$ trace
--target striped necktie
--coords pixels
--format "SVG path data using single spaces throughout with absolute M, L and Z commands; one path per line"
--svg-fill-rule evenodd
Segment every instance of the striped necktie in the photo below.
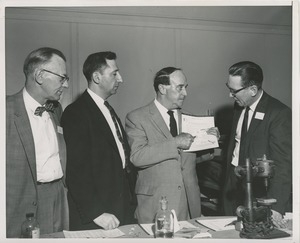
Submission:
M 115 111 L 114 110 L 106 100 L 104 103 L 104 104 L 108 109 L 110 112 L 113 122 L 115 126 L 116 131 L 118 138 L 121 143 L 122 144 L 125 155 L 125 168 L 127 172 L 129 172 L 128 170 L 130 169 L 128 165 L 129 159 L 129 152 L 127 146 L 126 147 L 125 142 L 121 132 L 120 129 L 121 123 L 120 125 L 119 119 Z

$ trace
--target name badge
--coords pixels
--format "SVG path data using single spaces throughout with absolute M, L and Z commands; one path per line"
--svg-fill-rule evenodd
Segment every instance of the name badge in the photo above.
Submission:
M 256 112 L 255 115 L 255 119 L 263 120 L 264 118 L 265 113 L 260 112 Z
M 57 126 L 57 132 L 61 134 L 63 134 L 63 128 L 59 126 Z

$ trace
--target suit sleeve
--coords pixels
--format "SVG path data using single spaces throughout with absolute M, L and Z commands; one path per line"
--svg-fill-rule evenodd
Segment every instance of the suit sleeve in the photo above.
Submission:
M 62 124 L 64 131 L 64 136 L 67 148 L 67 164 L 66 179 L 68 188 L 83 221 L 83 223 L 88 223 L 103 213 L 105 212 L 100 210 L 104 208 L 100 205 L 100 200 L 97 200 L 97 190 L 93 181 L 95 171 L 93 171 L 92 156 L 89 148 L 91 143 L 88 126 L 85 116 L 83 114 L 79 114 L 75 109 L 69 109 L 67 108 L 63 114 L 62 119 Z
M 169 139 L 157 140 L 150 143 L 148 135 L 149 132 L 154 133 L 154 128 L 149 128 L 152 125 L 143 123 L 140 119 L 142 115 L 137 114 L 129 113 L 126 118 L 125 123 L 125 127 L 128 139 L 129 144 L 131 148 L 131 155 L 130 157 L 133 164 L 137 167 L 143 168 L 151 166 L 168 160 L 175 159 L 179 159 L 179 153 L 174 138 Z
M 275 172 L 274 176 L 271 180 L 270 187 L 268 193 L 269 197 L 277 199 L 277 202 L 272 208 L 282 214 L 286 211 L 286 206 L 289 202 L 291 193 L 292 185 L 292 131 L 291 114 L 290 109 L 287 108 L 277 113 L 275 117 L 272 121 L 270 125 L 269 139 L 269 151 L 270 157 L 275 163 Z

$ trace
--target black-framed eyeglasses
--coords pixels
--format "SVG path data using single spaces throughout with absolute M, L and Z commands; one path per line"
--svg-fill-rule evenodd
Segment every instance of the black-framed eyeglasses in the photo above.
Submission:
M 62 83 L 67 82 L 69 81 L 69 77 L 66 75 L 61 75 L 53 72 L 46 69 L 42 69 L 42 71 L 45 71 L 52 74 L 57 76 L 61 78 L 60 82 Z
M 229 87 L 227 83 L 226 84 L 226 85 L 229 90 L 229 91 L 232 95 L 236 95 L 237 93 L 249 87 L 249 86 L 244 87 L 237 90 L 234 90 Z

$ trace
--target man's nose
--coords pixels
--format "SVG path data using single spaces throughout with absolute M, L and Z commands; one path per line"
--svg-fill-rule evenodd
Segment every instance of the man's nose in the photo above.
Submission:
M 67 80 L 66 79 L 62 85 L 62 87 L 67 88 L 69 87 L 69 84 Z
M 121 77 L 120 73 L 117 73 L 117 82 L 123 82 L 122 75 Z
M 187 91 L 185 87 L 183 87 L 182 92 L 183 95 L 186 96 L 187 96 Z

